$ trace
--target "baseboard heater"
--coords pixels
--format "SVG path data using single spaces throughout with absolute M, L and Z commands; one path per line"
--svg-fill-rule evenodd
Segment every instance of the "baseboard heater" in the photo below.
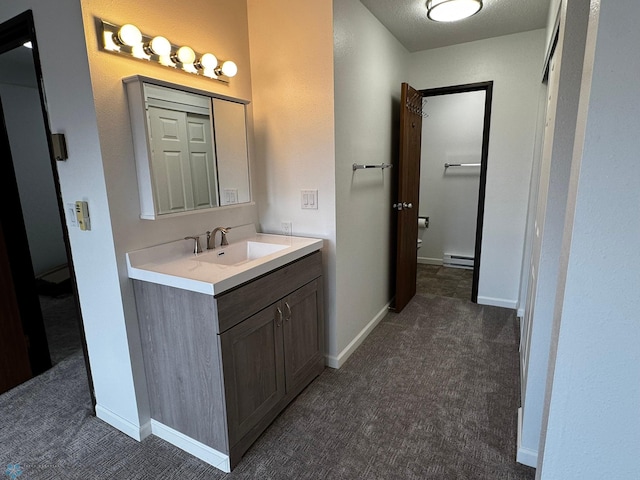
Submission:
M 472 269 L 474 268 L 474 257 L 470 256 L 458 255 L 453 254 L 445 253 L 443 257 L 443 266 L 455 268 Z

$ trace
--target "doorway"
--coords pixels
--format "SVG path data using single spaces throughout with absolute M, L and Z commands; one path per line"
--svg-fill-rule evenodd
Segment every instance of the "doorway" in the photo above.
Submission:
M 1 273 L 12 293 L 2 296 L 2 310 L 14 312 L 11 316 L 3 316 L 3 329 L 9 325 L 24 338 L 23 349 L 26 353 L 26 364 L 20 367 L 28 375 L 8 381 L 0 380 L 2 391 L 7 390 L 29 378 L 38 375 L 74 352 L 83 352 L 93 404 L 95 404 L 75 282 L 69 241 L 56 166 L 52 153 L 51 136 L 42 86 L 43 84 L 32 12 L 28 11 L 0 25 L 0 98 L 3 108 L 0 136 L 2 156 L 0 168 L 1 184 L 12 208 L 0 213 L 0 222 L 4 240 L 0 254 L 9 260 Z M 10 368 L 17 367 L 14 360 L 1 359 Z
M 418 217 L 418 281 L 421 291 L 426 288 L 429 293 L 466 299 L 477 302 L 485 195 L 492 88 L 492 81 L 419 91 L 423 97 L 423 122 L 420 175 L 420 197 Z

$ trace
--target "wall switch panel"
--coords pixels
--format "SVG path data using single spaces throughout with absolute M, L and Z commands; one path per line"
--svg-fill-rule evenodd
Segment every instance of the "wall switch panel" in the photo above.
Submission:
M 223 200 L 225 205 L 230 205 L 239 203 L 238 202 L 238 189 L 229 188 L 225 188 L 223 192 L 224 199 Z
M 75 209 L 75 203 L 70 202 L 66 204 L 67 217 L 69 222 L 70 227 L 78 227 L 78 226 Z
M 86 231 L 91 230 L 91 225 L 89 213 L 88 202 L 84 201 L 75 201 L 75 209 L 77 222 L 81 230 Z
M 318 209 L 318 190 L 301 190 L 301 209 Z

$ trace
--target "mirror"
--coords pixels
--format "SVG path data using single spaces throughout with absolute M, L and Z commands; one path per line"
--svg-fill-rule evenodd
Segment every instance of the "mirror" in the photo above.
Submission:
M 155 219 L 170 215 L 185 214 L 225 206 L 251 202 L 248 157 L 246 118 L 246 101 L 221 96 L 144 77 L 137 76 L 125 79 L 131 119 L 141 207 L 141 219 Z

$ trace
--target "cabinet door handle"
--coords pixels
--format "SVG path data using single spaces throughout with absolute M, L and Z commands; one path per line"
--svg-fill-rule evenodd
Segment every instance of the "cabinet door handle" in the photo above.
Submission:
M 282 320 L 283 316 L 282 311 L 280 307 L 277 307 L 277 315 L 276 326 L 279 327 L 282 325 Z
M 287 310 L 287 314 L 285 318 L 285 322 L 286 321 L 290 320 L 292 315 L 292 311 L 290 306 L 287 301 L 286 303 L 285 301 L 285 306 Z

